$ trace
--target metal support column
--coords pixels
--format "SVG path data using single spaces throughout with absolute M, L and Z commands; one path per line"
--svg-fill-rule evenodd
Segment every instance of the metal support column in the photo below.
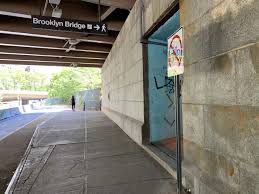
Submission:
M 181 115 L 180 111 L 181 111 L 180 107 L 181 105 L 180 98 L 181 94 L 180 93 L 181 89 L 180 76 L 178 75 L 176 76 L 175 77 L 175 93 L 176 111 L 176 129 L 177 147 L 177 155 L 176 153 L 177 159 L 177 194 L 181 194 L 182 192 L 182 165 L 181 167 L 182 154 L 181 149 L 182 151 L 181 145 L 182 147 L 182 142 L 181 123 Z
M 99 22 L 101 22 L 101 1 L 99 0 L 98 3 L 98 12 Z

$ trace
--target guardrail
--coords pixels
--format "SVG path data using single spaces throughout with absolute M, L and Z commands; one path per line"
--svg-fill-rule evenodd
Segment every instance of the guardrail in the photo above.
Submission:
M 0 121 L 8 118 L 16 116 L 21 114 L 21 113 L 18 107 L 14 107 L 16 108 L 9 108 L 0 110 Z

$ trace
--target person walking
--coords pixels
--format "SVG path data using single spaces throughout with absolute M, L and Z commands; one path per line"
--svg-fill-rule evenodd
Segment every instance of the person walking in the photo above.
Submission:
M 71 101 L 72 106 L 72 110 L 75 111 L 75 98 L 76 97 L 72 96 Z
M 86 111 L 86 103 L 84 101 L 83 106 L 83 111 Z

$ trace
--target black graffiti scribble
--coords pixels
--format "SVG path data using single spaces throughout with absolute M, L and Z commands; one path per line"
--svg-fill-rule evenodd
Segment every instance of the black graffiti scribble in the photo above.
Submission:
M 157 90 L 164 88 L 164 84 L 163 86 L 158 86 L 157 80 L 155 76 L 154 76 L 156 87 Z
M 170 104 L 168 105 L 168 109 L 169 108 L 173 107 L 174 109 L 174 104 L 175 106 L 174 102 L 168 94 L 167 93 L 168 100 L 169 98 Z
M 155 76 L 154 77 L 155 82 L 156 86 L 156 89 L 159 90 L 165 87 L 167 88 L 167 92 L 170 94 L 174 93 L 174 81 L 173 79 L 166 76 L 165 75 L 164 85 L 160 86 L 158 86 L 157 80 Z
M 165 117 L 164 118 L 164 119 L 169 126 L 170 124 L 170 128 L 171 127 L 174 125 L 175 121 L 174 119 L 172 123 Z

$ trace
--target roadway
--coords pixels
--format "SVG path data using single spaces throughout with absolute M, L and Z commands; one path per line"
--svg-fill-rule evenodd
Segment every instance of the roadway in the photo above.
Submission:
M 63 111 L 69 109 L 67 107 L 59 106 L 50 106 L 48 107 L 40 107 L 40 108 L 35 110 L 31 110 L 30 112 L 19 115 L 15 117 L 13 117 L 0 121 L 0 141 L 7 137 L 8 136 L 26 125 L 39 117 L 45 113 L 53 113 Z
M 10 118 L 0 121 L 0 141 L 17 130 L 18 129 L 22 127 L 30 122 L 34 120 L 43 114 L 44 113 L 29 113 L 27 114 L 22 114 L 15 117 Z

